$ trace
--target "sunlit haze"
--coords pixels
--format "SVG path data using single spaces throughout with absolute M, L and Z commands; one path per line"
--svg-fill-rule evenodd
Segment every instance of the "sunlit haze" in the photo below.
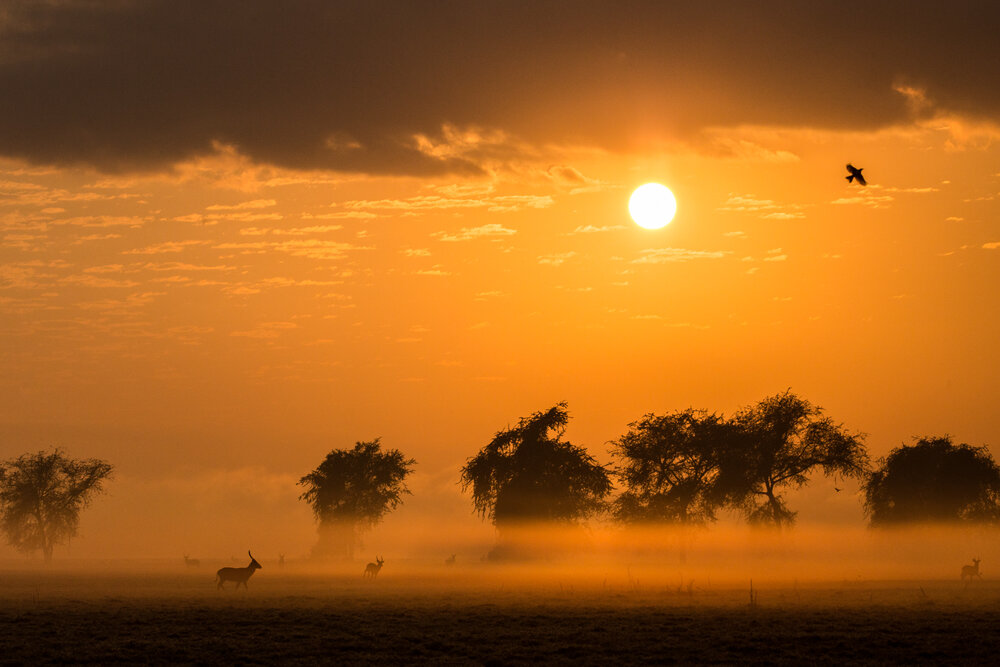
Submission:
M 363 4 L 255 4 L 14 3 L 0 13 L 0 455 L 0 459 L 57 447 L 72 456 L 104 458 L 115 466 L 114 480 L 81 516 L 78 536 L 56 553 L 67 559 L 199 557 L 307 557 L 316 541 L 316 523 L 297 483 L 332 450 L 375 438 L 417 460 L 401 505 L 365 536 L 362 557 L 481 558 L 496 538 L 459 485 L 459 469 L 497 433 L 527 415 L 565 400 L 571 416 L 564 438 L 609 465 L 609 445 L 642 415 L 694 408 L 726 414 L 789 388 L 865 439 L 873 461 L 916 436 L 944 435 L 1000 453 L 996 386 L 1000 357 L 1000 136 L 994 20 L 930 3 L 865 7 L 733 3 L 724 11 L 696 4 L 623 7 L 589 2 L 555 13 L 535 4 L 475 3 L 442 10 L 396 2 L 391 10 Z M 817 475 L 788 498 L 804 536 L 824 529 L 867 532 L 858 483 Z M 628 203 L 636 186 L 654 181 L 670 188 L 680 209 L 670 225 L 651 231 L 632 222 Z M 740 516 L 726 513 L 707 533 L 748 530 Z M 848 162 L 863 168 L 868 187 L 846 181 Z M 599 517 L 587 525 L 600 536 L 618 530 Z M 655 207 L 643 214 L 669 222 L 672 209 Z M 25 558 L 1 544 L 0 558 Z

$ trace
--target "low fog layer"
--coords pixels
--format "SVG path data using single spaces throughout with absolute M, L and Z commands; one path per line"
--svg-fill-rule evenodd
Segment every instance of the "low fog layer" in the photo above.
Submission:
M 668 526 L 626 528 L 605 524 L 582 527 L 533 526 L 499 535 L 490 527 L 416 521 L 375 530 L 366 539 L 360 555 L 349 561 L 312 559 L 308 553 L 282 553 L 264 539 L 252 551 L 263 567 L 252 583 L 299 575 L 361 578 L 366 562 L 381 557 L 386 563 L 378 578 L 408 585 L 442 585 L 446 587 L 512 586 L 562 583 L 582 588 L 620 587 L 739 588 L 752 579 L 760 585 L 785 586 L 814 583 L 857 583 L 877 581 L 938 580 L 961 582 L 961 567 L 981 558 L 983 578 L 1000 571 L 1000 535 L 988 528 L 929 526 L 874 531 L 862 526 L 801 525 L 781 532 L 725 521 L 706 529 L 684 529 Z M 62 556 L 46 567 L 38 560 L 10 555 L 0 560 L 0 568 L 10 571 L 99 572 L 112 573 L 145 572 L 212 578 L 219 567 L 248 565 L 247 549 L 233 543 L 231 550 L 190 554 L 193 562 L 186 564 L 181 552 L 149 557 L 124 557 L 113 553 L 87 557 Z M 505 557 L 497 560 L 499 537 Z

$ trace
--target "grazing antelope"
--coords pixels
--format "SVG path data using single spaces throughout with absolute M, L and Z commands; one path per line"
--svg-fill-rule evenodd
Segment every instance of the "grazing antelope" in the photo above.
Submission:
M 364 577 L 370 577 L 371 579 L 375 579 L 382 568 L 384 564 L 384 560 L 377 556 L 376 562 L 373 562 L 368 563 L 363 574 Z
M 961 574 L 961 579 L 964 580 L 967 578 L 971 581 L 975 577 L 982 579 L 982 575 L 979 571 L 980 558 L 973 558 L 973 566 L 966 565 L 962 567 Z
M 217 588 L 224 589 L 224 583 L 227 581 L 232 581 L 236 583 L 236 589 L 242 583 L 245 589 L 247 588 L 247 582 L 254 572 L 254 571 L 263 568 L 254 558 L 248 550 L 251 561 L 247 567 L 240 568 L 230 567 L 223 567 L 217 571 Z
M 452 554 L 444 561 L 446 566 L 451 566 L 455 565 L 456 561 L 456 554 Z
M 191 559 L 188 555 L 184 555 L 184 561 L 186 566 L 191 567 L 196 567 L 200 566 L 200 561 L 197 559 Z

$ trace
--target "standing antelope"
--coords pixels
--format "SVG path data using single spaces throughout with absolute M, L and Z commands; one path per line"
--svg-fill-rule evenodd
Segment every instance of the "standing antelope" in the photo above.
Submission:
M 248 549 L 248 551 L 251 561 L 247 567 L 240 568 L 230 567 L 223 567 L 217 571 L 217 588 L 224 589 L 224 583 L 227 581 L 232 581 L 236 583 L 236 589 L 242 583 L 245 589 L 247 589 L 247 582 L 254 572 L 254 571 L 263 568 L 254 558 Z
M 384 564 L 384 560 L 377 556 L 375 564 L 372 562 L 368 563 L 363 574 L 364 577 L 370 577 L 371 579 L 375 579 L 382 568 Z
M 967 578 L 971 581 L 975 577 L 982 579 L 982 575 L 979 571 L 980 558 L 973 558 L 973 566 L 966 565 L 962 567 L 961 574 L 961 579 L 964 580 Z
M 184 561 L 187 567 L 196 567 L 200 566 L 200 561 L 197 559 L 191 559 L 188 555 L 184 555 Z

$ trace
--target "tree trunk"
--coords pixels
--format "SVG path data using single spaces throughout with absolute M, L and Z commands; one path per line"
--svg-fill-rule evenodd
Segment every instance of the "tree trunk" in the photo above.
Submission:
M 320 559 L 338 560 L 349 561 L 353 559 L 357 538 L 357 532 L 353 523 L 344 521 L 332 521 L 319 524 L 318 533 L 318 540 L 313 550 L 313 556 Z
M 765 493 L 770 510 L 771 520 L 775 527 L 780 528 L 784 526 L 784 512 L 780 503 L 777 499 L 773 492 L 773 486 L 770 484 L 766 484 L 765 489 Z

